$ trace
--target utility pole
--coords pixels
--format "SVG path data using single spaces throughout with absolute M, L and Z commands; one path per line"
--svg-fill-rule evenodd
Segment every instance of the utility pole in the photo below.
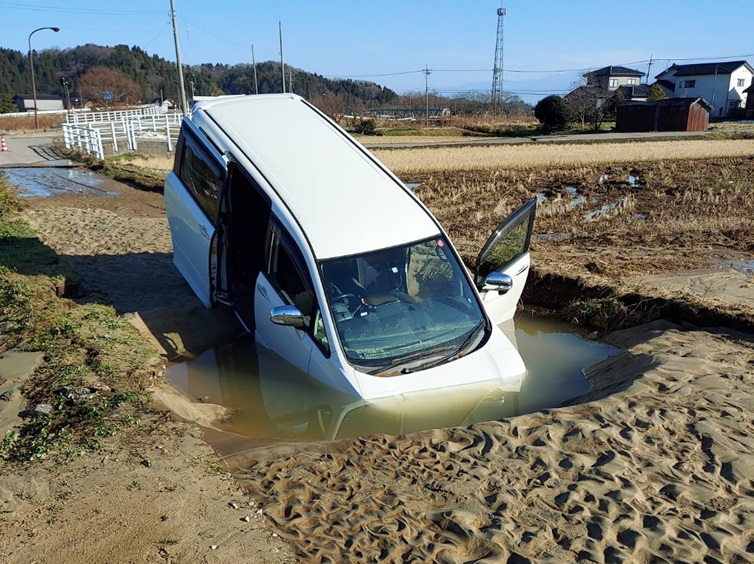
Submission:
M 253 70 L 254 82 L 255 94 L 258 94 L 258 88 L 257 71 L 255 59 L 254 48 L 253 43 L 251 46 L 252 58 Z
M 501 2 L 501 8 L 497 9 L 498 20 L 495 55 L 493 70 L 493 74 L 491 100 L 493 107 L 493 115 L 496 115 L 501 96 L 503 93 L 503 61 L 504 17 L 507 13 L 505 8 L 503 8 Z
M 283 47 L 282 24 L 279 20 L 279 30 L 280 52 L 281 67 L 282 81 L 282 92 L 285 93 L 286 91 L 285 68 L 284 62 Z
M 653 56 L 651 53 L 650 58 L 648 63 L 647 78 L 646 83 L 649 84 L 651 68 L 653 64 Z
M 187 107 L 185 87 L 183 72 L 180 55 L 179 41 L 178 37 L 176 19 L 176 14 L 174 6 L 174 0 L 170 0 L 172 25 L 175 45 L 177 67 L 179 80 L 180 96 L 180 104 L 182 115 L 187 115 Z
M 429 111 L 428 90 L 428 78 L 431 73 L 432 72 L 428 69 L 428 65 L 425 65 L 425 94 L 426 126 L 429 127 Z

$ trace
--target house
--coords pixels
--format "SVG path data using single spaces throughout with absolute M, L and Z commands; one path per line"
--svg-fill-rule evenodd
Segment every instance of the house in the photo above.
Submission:
M 687 97 L 683 98 L 676 97 L 658 100 L 646 101 L 626 101 L 618 103 L 616 110 L 616 132 L 679 131 L 703 131 L 707 129 L 709 117 L 712 106 L 702 98 Z
M 564 96 L 579 112 L 589 108 L 600 108 L 615 95 L 617 90 L 621 88 L 621 98 L 629 100 L 636 99 L 645 101 L 649 86 L 640 82 L 645 73 L 637 70 L 619 66 L 608 66 L 582 75 L 586 80 L 586 84 L 577 87 Z
M 616 90 L 622 86 L 638 86 L 641 82 L 641 78 L 646 74 L 640 71 L 621 66 L 608 66 L 582 75 L 586 80 L 586 87 L 595 87 L 606 90 Z
M 63 99 L 59 96 L 38 94 L 36 95 L 37 105 L 37 110 L 41 112 L 44 111 L 61 111 L 65 110 Z M 28 111 L 34 111 L 34 98 L 32 94 L 15 96 L 13 100 L 14 102 L 21 112 Z
M 754 78 L 752 78 L 752 82 L 750 86 L 743 91 L 747 96 L 745 109 L 746 109 L 745 119 L 754 119 Z
M 671 96 L 684 97 L 703 98 L 710 103 L 713 108 L 711 115 L 715 117 L 742 117 L 743 111 L 746 106 L 747 94 L 746 90 L 754 75 L 754 69 L 744 60 L 737 61 L 715 62 L 681 65 L 674 64 L 656 76 L 657 80 Z

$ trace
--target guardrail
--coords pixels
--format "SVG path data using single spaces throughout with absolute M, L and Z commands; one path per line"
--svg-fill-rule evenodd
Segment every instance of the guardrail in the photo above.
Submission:
M 75 148 L 83 151 L 102 159 L 104 158 L 104 152 L 100 132 L 98 129 L 84 127 L 73 124 L 64 123 L 62 127 L 64 140 L 66 148 Z
M 128 110 L 117 110 L 96 112 L 76 113 L 68 115 L 66 121 L 69 123 L 79 124 L 84 123 L 88 124 L 93 123 L 104 123 L 112 121 L 119 121 L 124 118 L 130 119 L 132 118 L 139 119 L 145 116 L 159 115 L 168 113 L 167 109 L 161 106 L 151 106 L 147 107 Z
M 113 153 L 119 153 L 126 150 L 131 151 L 138 150 L 139 139 L 149 139 L 165 143 L 167 152 L 172 152 L 174 141 L 178 135 L 183 115 L 178 112 L 166 112 L 160 107 L 152 107 L 132 110 L 123 110 L 103 112 L 93 112 L 70 116 L 67 122 L 63 124 L 64 139 L 66 135 L 73 135 L 74 127 L 98 131 L 98 138 L 99 148 L 89 144 L 76 145 L 76 147 L 98 157 L 103 159 L 102 146 Z

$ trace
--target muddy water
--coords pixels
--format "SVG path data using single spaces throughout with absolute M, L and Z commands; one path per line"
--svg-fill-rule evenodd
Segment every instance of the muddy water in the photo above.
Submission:
M 113 186 L 117 183 L 105 177 L 92 172 L 70 168 L 34 167 L 27 168 L 10 168 L 2 170 L 8 181 L 17 187 L 17 196 L 22 197 L 45 197 L 63 194 L 81 194 L 111 196 L 120 194 Z
M 291 441 L 307 441 L 351 437 L 375 433 L 397 434 L 499 419 L 558 405 L 588 389 L 582 369 L 616 352 L 615 348 L 595 342 L 575 333 L 569 325 L 522 315 L 516 322 L 515 339 L 529 371 L 520 395 L 504 394 L 494 383 L 416 395 L 409 398 L 392 398 L 369 404 L 333 390 L 304 374 L 273 353 L 257 347 L 251 337 L 244 337 L 229 345 L 208 350 L 195 360 L 174 365 L 167 370 L 168 378 L 173 385 L 195 400 L 223 405 L 229 408 L 230 418 L 219 424 L 218 428 L 256 439 Z

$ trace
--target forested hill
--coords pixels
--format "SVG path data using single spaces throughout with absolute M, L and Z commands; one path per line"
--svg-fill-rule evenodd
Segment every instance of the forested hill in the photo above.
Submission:
M 110 83 L 102 85 L 100 90 L 107 89 L 107 95 L 115 94 L 115 100 L 131 103 L 146 102 L 161 98 L 177 100 L 178 92 L 175 64 L 155 55 L 150 55 L 140 48 L 122 45 L 107 47 L 88 44 L 74 48 L 62 50 L 52 49 L 36 52 L 34 57 L 37 94 L 64 95 L 61 78 L 67 78 L 72 99 L 97 97 L 96 77 L 110 76 Z M 389 102 L 397 96 L 395 92 L 371 82 L 350 80 L 335 80 L 294 68 L 286 68 L 286 89 L 311 99 L 333 96 L 352 100 L 354 104 L 367 106 Z M 192 67 L 185 67 L 184 72 L 187 95 L 209 95 L 254 93 L 253 67 L 249 64 L 228 65 L 214 64 L 202 64 Z M 7 100 L 14 95 L 30 93 L 31 89 L 27 54 L 0 47 L 0 98 Z M 282 78 L 279 63 L 269 61 L 256 64 L 259 93 L 282 92 Z M 130 93 L 121 97 L 112 91 L 116 82 Z M 289 69 L 292 77 L 292 89 L 289 83 Z M 103 71 L 103 67 L 117 72 Z

